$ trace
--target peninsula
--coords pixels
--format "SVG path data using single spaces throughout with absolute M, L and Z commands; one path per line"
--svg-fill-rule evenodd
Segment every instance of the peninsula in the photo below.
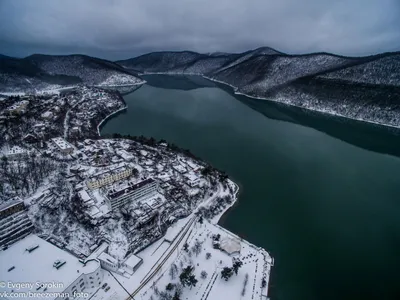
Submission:
M 165 141 L 157 141 L 152 138 L 115 135 L 111 137 L 100 137 L 99 127 L 108 118 L 127 107 L 120 93 L 108 85 L 100 87 L 96 84 L 83 84 L 65 89 L 52 86 L 43 90 L 12 93 L 0 102 L 1 169 L 0 246 L 1 278 L 7 284 L 0 291 L 3 299 L 41 297 L 57 299 L 218 299 L 229 294 L 229 299 L 266 299 L 273 258 L 265 251 L 217 225 L 220 218 L 237 200 L 238 186 L 225 174 L 197 158 L 191 153 Z M 135 85 L 123 88 L 137 89 L 143 81 L 138 81 Z M 18 286 L 18 281 L 31 283 Z M 112 73 L 111 78 L 121 78 Z

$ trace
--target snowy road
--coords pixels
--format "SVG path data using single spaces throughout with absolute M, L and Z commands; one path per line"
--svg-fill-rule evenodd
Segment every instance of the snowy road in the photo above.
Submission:
M 81 100 L 80 100 L 69 109 L 66 113 L 64 120 L 64 132 L 63 136 L 65 140 L 66 139 L 68 138 L 68 131 L 69 127 L 68 124 L 69 118 L 69 114 L 71 111 L 73 109 L 78 105 L 84 101 L 85 99 L 86 101 L 86 97 L 87 93 L 83 94 Z

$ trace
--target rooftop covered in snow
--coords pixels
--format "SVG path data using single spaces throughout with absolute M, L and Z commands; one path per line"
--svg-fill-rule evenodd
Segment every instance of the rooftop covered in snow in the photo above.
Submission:
M 44 240 L 35 235 L 30 235 L 14 244 L 6 250 L 0 252 L 0 279 L 6 283 L 10 282 L 17 283 L 24 282 L 29 283 L 44 282 L 53 282 L 62 283 L 59 287 L 58 286 L 47 290 L 54 293 L 62 292 L 72 283 L 78 278 L 81 273 L 90 273 L 98 266 L 99 262 L 92 260 L 86 265 L 80 262 L 76 257 Z M 32 289 L 28 287 L 19 289 L 18 292 L 43 292 L 43 289 L 37 291 L 36 286 Z M 6 286 L 3 290 L 11 293 L 12 287 Z M 57 261 L 61 263 L 57 265 Z

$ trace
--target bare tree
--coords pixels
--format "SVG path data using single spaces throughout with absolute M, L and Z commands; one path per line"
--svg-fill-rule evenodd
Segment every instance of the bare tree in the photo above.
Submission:
M 165 291 L 163 291 L 159 293 L 159 299 L 162 300 L 172 300 L 172 295 Z
M 248 281 L 249 276 L 247 272 L 245 275 L 244 284 L 243 282 L 243 287 L 241 295 L 244 296 L 246 292 L 246 288 Z
M 192 250 L 196 255 L 197 256 L 201 253 L 202 249 L 202 243 L 198 240 L 196 239 L 194 246 L 193 245 Z
M 208 273 L 207 272 L 203 270 L 201 273 L 201 277 L 202 279 L 206 279 L 208 275 Z
M 178 268 L 176 264 L 174 263 L 173 263 L 170 268 L 169 273 L 170 276 L 173 281 L 176 277 L 178 273 Z

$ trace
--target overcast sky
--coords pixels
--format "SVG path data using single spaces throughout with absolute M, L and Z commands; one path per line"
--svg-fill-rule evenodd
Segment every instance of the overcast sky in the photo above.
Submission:
M 25 56 L 35 53 L 58 54 L 83 53 L 110 59 L 122 59 L 153 51 L 170 50 L 191 50 L 201 52 L 239 52 L 263 46 L 269 46 L 287 53 L 300 53 L 325 51 L 346 55 L 362 55 L 380 52 L 400 50 L 400 0 L 0 0 L 0 53 L 13 56 Z

